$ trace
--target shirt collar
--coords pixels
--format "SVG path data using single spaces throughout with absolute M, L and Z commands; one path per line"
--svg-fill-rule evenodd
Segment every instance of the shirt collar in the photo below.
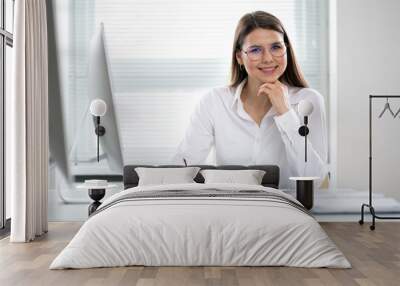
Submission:
M 244 86 L 247 81 L 247 79 L 244 79 L 237 87 L 235 90 L 233 101 L 231 107 L 233 108 L 236 103 L 237 103 L 239 99 L 240 101 L 240 96 Z

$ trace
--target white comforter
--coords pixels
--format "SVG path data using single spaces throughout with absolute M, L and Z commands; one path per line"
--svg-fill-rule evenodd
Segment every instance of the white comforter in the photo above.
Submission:
M 49 269 L 105 267 L 133 265 L 162 266 L 214 265 L 225 266 L 282 266 L 350 268 L 350 264 L 341 252 L 330 239 L 314 218 L 290 205 L 260 199 L 204 198 L 166 199 L 164 198 L 122 202 L 105 209 L 87 220 L 72 240 L 51 264 Z M 259 186 L 224 184 L 180 184 L 171 185 L 131 188 L 115 195 L 106 200 L 102 206 L 129 192 L 164 190 L 200 190 L 206 188 L 223 188 L 227 190 L 251 189 L 264 190 L 283 195 L 295 201 L 292 197 L 278 190 Z

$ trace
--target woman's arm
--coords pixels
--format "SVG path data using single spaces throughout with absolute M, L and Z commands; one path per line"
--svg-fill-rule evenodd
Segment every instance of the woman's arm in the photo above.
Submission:
M 180 143 L 172 159 L 172 164 L 185 164 L 184 159 L 188 165 L 203 164 L 209 153 L 214 141 L 214 126 L 213 119 L 211 115 L 212 99 L 213 94 L 209 93 L 202 97 L 191 116 L 189 124 L 187 128 L 183 139 Z
M 305 138 L 298 134 L 298 129 L 303 123 L 303 118 L 299 119 L 299 116 L 292 107 L 285 113 L 274 118 L 277 126 L 281 134 L 285 146 L 287 157 L 290 167 L 290 172 L 292 176 L 316 176 L 321 178 L 316 183 L 317 187 L 322 182 L 327 173 L 327 140 L 326 117 L 323 97 L 317 91 L 310 89 L 306 89 L 300 92 L 308 92 L 303 98 L 311 101 L 314 107 L 313 113 L 309 117 L 309 121 L 308 125 L 310 132 L 307 138 L 307 161 L 305 164 Z

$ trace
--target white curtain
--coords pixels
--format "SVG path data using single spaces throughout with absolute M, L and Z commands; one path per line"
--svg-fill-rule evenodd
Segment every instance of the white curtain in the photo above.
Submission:
M 30 241 L 46 232 L 48 228 L 47 213 L 48 169 L 48 94 L 47 37 L 46 6 L 45 0 L 17 0 L 15 4 L 14 64 L 12 91 L 9 101 L 10 109 L 6 111 L 6 121 L 8 141 L 6 163 L 9 169 L 6 179 L 11 190 L 12 209 L 11 214 L 11 233 L 10 242 L 26 242 Z

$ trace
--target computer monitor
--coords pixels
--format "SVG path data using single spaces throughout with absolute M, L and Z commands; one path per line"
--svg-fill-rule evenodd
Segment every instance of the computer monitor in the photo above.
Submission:
M 89 67 L 88 92 L 89 102 L 95 99 L 101 99 L 105 101 L 107 105 L 107 111 L 105 115 L 101 117 L 101 125 L 105 127 L 106 132 L 100 139 L 100 144 L 105 154 L 110 169 L 119 173 L 122 174 L 123 162 L 119 134 L 119 130 L 115 113 L 113 96 L 109 63 L 104 32 L 104 26 L 102 22 L 100 27 L 91 40 L 89 55 Z
M 107 105 L 107 112 L 101 119 L 101 125 L 105 126 L 106 132 L 100 139 L 101 150 L 106 154 L 101 157 L 106 159 L 110 170 L 112 171 L 111 177 L 118 175 L 122 176 L 123 162 L 117 120 L 115 115 L 111 81 L 111 77 L 109 72 L 103 23 L 94 35 L 91 42 L 89 54 L 88 95 L 89 102 L 94 99 L 99 98 L 105 101 Z M 49 67 L 49 85 L 48 89 L 49 95 L 49 150 L 51 159 L 67 182 L 72 183 L 78 178 L 92 177 L 98 175 L 103 178 L 107 176 L 107 173 L 95 174 L 93 173 L 87 174 L 82 171 L 76 171 L 72 174 L 68 152 L 65 122 L 60 77 L 60 70 L 57 52 L 56 29 L 54 18 L 54 13 L 50 5 L 48 8 L 48 33 Z M 91 132 L 95 136 L 95 123 Z M 91 119 L 89 113 L 87 119 Z

